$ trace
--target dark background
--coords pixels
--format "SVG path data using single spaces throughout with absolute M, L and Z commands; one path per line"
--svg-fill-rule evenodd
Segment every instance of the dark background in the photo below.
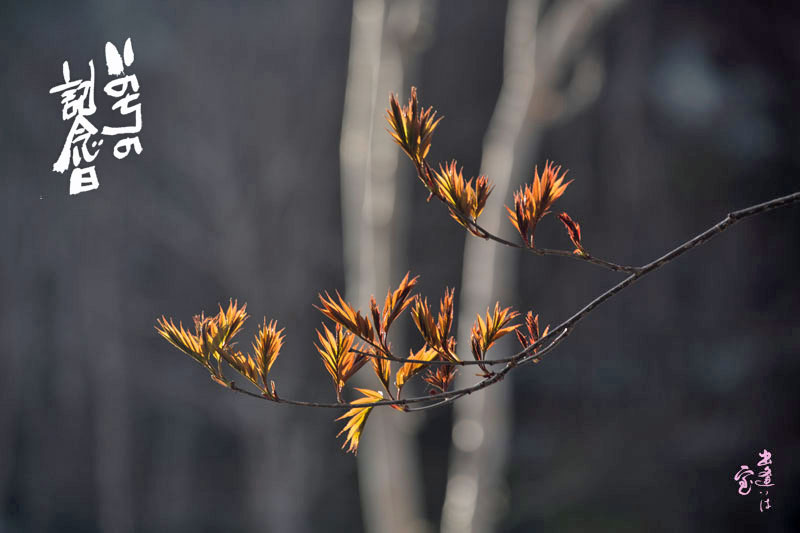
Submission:
M 312 307 L 319 291 L 343 288 L 339 149 L 352 13 L 348 2 L 98 2 L 8 2 L 1 7 L 0 166 L 4 175 L 0 315 L 0 531 L 221 531 L 361 531 L 355 458 L 340 451 L 334 412 L 272 405 L 231 393 L 210 382 L 205 371 L 158 338 L 152 326 L 161 313 L 189 323 L 192 315 L 237 297 L 259 323 L 264 314 L 287 326 L 288 341 L 273 371 L 286 397 L 330 400 L 329 380 L 310 343 L 321 317 Z M 514 388 L 513 434 L 501 531 L 791 531 L 797 526 L 800 471 L 797 379 L 800 372 L 798 207 L 747 220 L 616 297 L 583 322 L 550 360 L 521 370 L 500 386 Z M 723 218 L 728 211 L 797 191 L 800 166 L 800 48 L 798 11 L 771 2 L 628 1 L 592 40 L 607 70 L 598 100 L 578 114 L 547 129 L 539 153 L 563 164 L 575 180 L 559 205 L 580 221 L 590 250 L 628 265 L 646 262 Z M 504 2 L 439 2 L 432 40 L 411 83 L 445 116 L 434 142 L 432 161 L 457 157 L 471 175 L 478 171 L 483 137 L 502 82 Z M 118 161 L 106 150 L 97 160 L 100 189 L 70 198 L 67 177 L 50 171 L 69 129 L 49 88 L 59 83 L 64 59 L 78 75 L 93 58 L 102 92 L 104 42 L 132 37 L 143 106 L 142 154 Z M 437 301 L 444 285 L 459 286 L 463 231 L 414 182 L 408 242 L 402 242 L 411 271 L 422 276 L 420 291 Z M 514 305 L 535 308 L 545 323 L 557 323 L 620 278 L 575 261 L 518 256 L 521 288 Z M 447 473 L 451 412 L 445 408 L 420 414 L 426 508 L 430 524 L 438 524 Z M 774 453 L 773 510 L 759 514 L 757 494 L 741 497 L 732 476 L 766 447 Z M 556 247 L 568 246 L 554 219 L 542 224 L 540 239 Z M 399 162 L 413 181 L 407 159 Z

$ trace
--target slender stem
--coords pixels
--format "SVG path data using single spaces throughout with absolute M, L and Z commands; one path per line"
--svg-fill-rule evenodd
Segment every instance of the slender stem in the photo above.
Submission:
M 622 265 L 598 258 L 586 252 L 582 254 L 577 254 L 566 250 L 535 248 L 509 241 L 493 234 L 481 226 L 475 221 L 467 219 L 457 213 L 458 216 L 468 224 L 478 231 L 480 235 L 470 231 L 474 235 L 503 244 L 503 245 L 519 249 L 541 256 L 556 256 L 574 259 L 590 263 L 611 270 L 619 272 L 635 273 L 638 269 L 638 267 Z
M 557 326 L 554 331 L 566 328 L 571 329 L 585 316 L 601 304 L 646 275 L 662 267 L 688 251 L 706 242 L 727 229 L 740 220 L 774 209 L 794 204 L 800 202 L 800 191 L 785 196 L 729 213 L 723 220 L 658 258 L 638 268 L 636 272 L 597 297 L 572 316 Z
M 463 214 L 451 208 L 443 198 L 436 194 L 431 194 L 448 207 L 449 211 L 462 221 L 470 233 L 478 237 L 493 241 L 506 246 L 527 251 L 540 256 L 554 256 L 565 257 L 590 263 L 614 271 L 621 272 L 634 273 L 638 271 L 639 267 L 621 265 L 595 257 L 587 252 L 579 255 L 567 250 L 534 248 L 526 245 L 513 242 L 496 235 L 479 225 L 476 220 L 467 217 Z M 421 165 L 415 165 L 420 179 L 424 184 L 427 180 L 423 178 L 423 173 L 429 176 L 432 170 L 426 161 Z
M 435 360 L 425 361 L 409 358 L 381 355 L 356 349 L 351 349 L 352 352 L 374 358 L 387 360 L 402 363 L 417 363 L 428 366 L 441 366 L 445 365 L 454 366 L 470 366 L 475 365 L 498 364 L 509 362 L 511 358 L 503 360 L 485 360 L 481 361 L 469 360 Z
M 390 405 L 404 406 L 413 404 L 458 397 L 475 392 L 502 380 L 507 372 L 517 365 L 512 361 L 505 366 L 502 370 L 490 376 L 471 386 L 463 388 L 429 395 L 398 399 L 384 400 L 368 403 L 337 403 L 302 401 L 282 398 L 278 396 L 274 397 L 256 393 L 240 388 L 233 381 L 228 385 L 231 390 L 256 398 L 276 403 L 306 407 L 327 408 L 338 408 L 371 407 Z M 538 356 L 543 355 L 556 346 L 561 341 L 561 336 L 557 336 L 548 346 L 535 354 Z M 523 352 L 518 359 L 523 359 L 527 352 Z M 568 332 L 563 332 L 564 336 Z
M 447 404 L 455 402 L 458 399 L 464 396 L 464 393 L 459 395 L 450 397 L 431 404 L 411 408 L 409 407 L 404 408 L 405 412 L 416 412 L 441 407 Z

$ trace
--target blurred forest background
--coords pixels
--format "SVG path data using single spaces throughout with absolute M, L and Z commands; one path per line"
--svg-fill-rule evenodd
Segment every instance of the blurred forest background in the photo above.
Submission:
M 152 326 L 161 313 L 190 323 L 192 315 L 237 297 L 259 323 L 264 315 L 287 327 L 287 343 L 272 373 L 287 398 L 332 400 L 330 382 L 311 343 L 322 316 L 312 307 L 319 291 L 341 289 L 360 306 L 396 285 L 407 269 L 421 276 L 420 291 L 436 302 L 449 285 L 467 321 L 495 300 L 539 313 L 543 323 L 558 323 L 621 277 L 576 261 L 483 249 L 431 201 L 381 123 L 390 90 L 406 98 L 411 85 L 445 117 L 434 138 L 431 161 L 458 159 L 469 176 L 484 172 L 501 183 L 486 214 L 509 234 L 499 208 L 547 157 L 564 165 L 575 180 L 558 204 L 581 223 L 589 251 L 627 265 L 646 262 L 721 219 L 728 211 L 796 191 L 800 182 L 800 14 L 796 5 L 745 1 L 423 1 L 359 0 L 351 2 L 5 2 L 0 17 L 2 56 L 0 155 L 4 209 L 0 287 L 0 532 L 32 532 L 621 531 L 795 531 L 800 518 L 800 418 L 797 413 L 800 370 L 800 208 L 784 209 L 746 221 L 621 294 L 585 320 L 552 357 L 459 406 L 407 416 L 388 410 L 373 412 L 358 459 L 339 450 L 337 412 L 277 406 L 232 393 L 210 382 L 206 372 L 157 336 Z M 103 98 L 105 41 L 121 44 L 131 36 L 143 107 L 142 154 L 117 161 L 107 145 L 97 161 L 100 189 L 69 197 L 67 176 L 50 171 L 70 128 L 50 88 L 59 83 L 64 60 L 81 76 L 95 60 L 99 109 L 111 103 Z M 759 495 L 740 496 L 732 476 L 766 447 L 774 453 L 773 510 L 758 513 Z M 551 248 L 570 246 L 555 218 L 543 222 L 536 241 Z M 408 319 L 396 346 L 420 346 Z

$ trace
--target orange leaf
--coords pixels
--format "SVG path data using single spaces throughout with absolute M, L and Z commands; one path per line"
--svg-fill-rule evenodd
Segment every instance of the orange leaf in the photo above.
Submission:
M 394 292 L 388 291 L 381 316 L 381 324 L 383 331 L 388 332 L 391 325 L 413 301 L 410 293 L 417 284 L 418 276 L 409 279 L 410 272 L 407 272 L 399 286 Z
M 423 377 L 423 380 L 433 387 L 430 394 L 434 394 L 438 392 L 446 392 L 449 388 L 457 371 L 456 366 L 444 365 L 439 365 L 434 369 L 429 369 Z
M 534 315 L 530 310 L 526 315 L 525 319 L 525 323 L 527 331 L 527 335 L 518 329 L 515 332 L 518 340 L 524 349 L 525 349 L 535 343 L 541 338 L 547 335 L 549 331 L 549 326 L 546 327 L 540 337 L 539 328 L 538 315 Z M 535 354 L 538 348 L 531 352 Z
M 558 217 L 567 229 L 570 239 L 576 248 L 574 253 L 579 254 L 585 253 L 581 243 L 581 232 L 580 225 L 572 219 L 566 212 L 562 212 Z
M 447 204 L 452 218 L 471 232 L 479 236 L 475 229 L 463 220 L 465 218 L 470 221 L 475 222 L 482 212 L 493 187 L 485 176 L 478 177 L 473 188 L 472 179 L 465 181 L 461 169 L 457 169 L 455 159 L 448 165 L 440 166 L 440 172 L 433 172 L 436 183 L 436 194 Z
M 480 361 L 485 360 L 485 354 L 497 340 L 517 329 L 520 324 L 512 325 L 509 323 L 519 315 L 509 307 L 501 310 L 498 302 L 491 314 L 487 307 L 486 321 L 479 314 L 471 330 L 471 342 L 472 352 L 475 360 Z M 488 372 L 484 365 L 480 365 L 484 372 Z
M 454 289 L 446 289 L 445 294 L 440 303 L 440 310 L 435 323 L 429 308 L 427 299 L 423 299 L 418 296 L 412 309 L 412 317 L 426 344 L 437 351 L 447 359 L 455 361 L 459 360 L 454 351 L 455 345 L 455 339 L 449 335 L 453 320 L 453 309 Z
M 420 165 L 426 157 L 431 145 L 432 134 L 442 117 L 436 118 L 436 112 L 430 107 L 426 110 L 421 109 L 418 102 L 416 88 L 412 87 L 409 101 L 407 105 L 401 107 L 395 94 L 390 95 L 390 107 L 387 111 L 386 119 L 391 127 L 390 135 L 412 160 L 415 164 Z
M 350 331 L 354 334 L 370 341 L 374 341 L 374 333 L 368 319 L 361 315 L 360 311 L 355 311 L 342 297 L 337 290 L 338 303 L 326 292 L 324 297 L 319 293 L 319 298 L 323 307 L 314 306 L 326 316 Z
M 536 167 L 533 182 L 529 185 L 525 185 L 514 193 L 514 209 L 507 207 L 509 219 L 520 234 L 527 246 L 534 248 L 534 236 L 537 223 L 548 213 L 551 206 L 564 192 L 571 181 L 564 183 L 567 171 L 560 175 L 561 167 L 547 161 L 541 177 Z

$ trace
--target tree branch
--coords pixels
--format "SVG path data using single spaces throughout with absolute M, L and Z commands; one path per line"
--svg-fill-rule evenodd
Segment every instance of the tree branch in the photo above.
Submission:
M 257 398 L 282 404 L 321 408 L 347 408 L 360 407 L 399 406 L 410 411 L 408 405 L 433 401 L 434 403 L 412 410 L 417 411 L 441 406 L 450 403 L 463 396 L 476 392 L 501 381 L 511 369 L 532 362 L 538 362 L 566 338 L 578 323 L 600 305 L 633 284 L 646 275 L 659 269 L 690 250 L 707 242 L 741 220 L 775 209 L 800 203 L 800 191 L 729 213 L 724 219 L 660 257 L 636 269 L 634 273 L 598 296 L 578 311 L 528 347 L 513 355 L 505 358 L 482 361 L 483 365 L 492 364 L 506 364 L 501 370 L 469 387 L 423 396 L 385 400 L 369 403 L 332 403 L 301 401 L 267 396 L 239 388 L 233 381 L 228 385 L 231 390 Z M 410 361 L 425 365 L 441 364 L 466 365 L 477 364 L 477 361 L 463 361 L 459 362 L 445 361 Z M 395 361 L 409 361 L 406 359 L 385 357 Z M 549 342 L 547 346 L 539 351 L 541 346 Z M 373 357 L 377 355 L 366 353 Z
M 577 254 L 567 250 L 562 250 L 542 248 L 532 248 L 526 245 L 510 241 L 499 236 L 491 232 L 483 227 L 474 220 L 455 210 L 451 209 L 447 205 L 446 201 L 437 195 L 431 195 L 448 207 L 449 212 L 460 219 L 469 228 L 475 230 L 468 232 L 474 236 L 493 241 L 508 247 L 527 251 L 536 255 L 543 256 L 555 256 L 566 257 L 590 263 L 613 271 L 630 273 L 634 273 L 638 271 L 638 267 L 622 265 L 598 258 L 586 252 L 582 254 Z M 427 162 L 423 162 L 424 168 L 424 172 L 429 173 L 433 171 Z M 417 172 L 422 180 L 422 170 L 417 164 Z

